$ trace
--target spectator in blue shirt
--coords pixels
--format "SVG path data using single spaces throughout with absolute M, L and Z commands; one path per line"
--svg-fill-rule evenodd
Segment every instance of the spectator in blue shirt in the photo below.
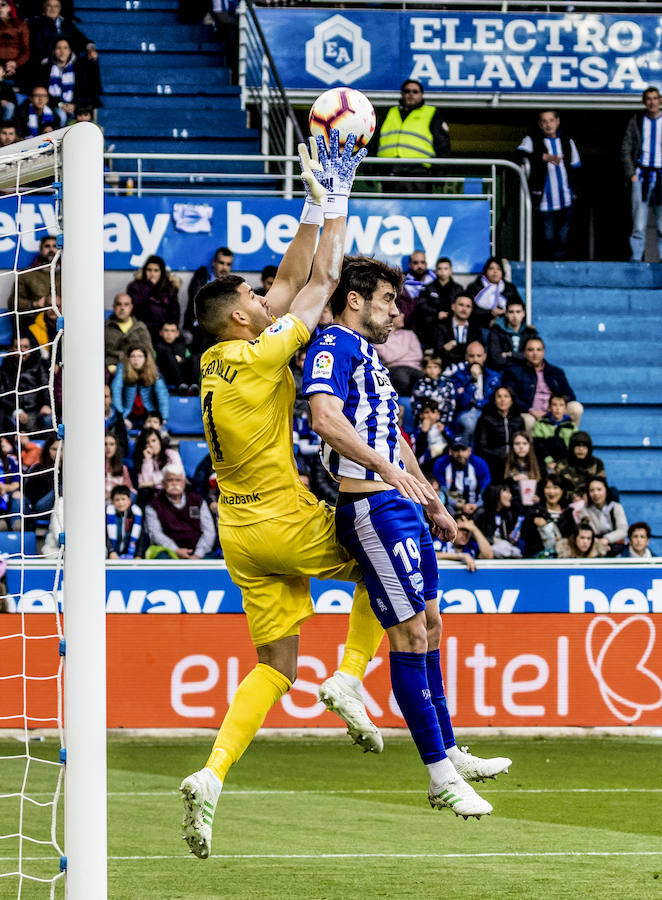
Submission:
M 141 542 L 143 530 L 142 523 L 143 515 L 139 505 L 131 503 L 131 493 L 129 488 L 123 485 L 113 487 L 106 510 L 106 541 L 107 559 L 132 559 L 141 557 Z
M 454 560 L 464 564 L 469 572 L 473 572 L 477 570 L 475 559 L 494 559 L 494 553 L 492 547 L 475 522 L 465 516 L 461 515 L 457 519 L 457 534 L 454 542 L 443 542 L 436 538 L 433 543 L 436 554 L 438 560 Z
M 488 403 L 501 381 L 501 374 L 486 368 L 486 350 L 480 342 L 475 341 L 467 345 L 465 361 L 446 370 L 444 374 L 449 377 L 455 389 L 456 403 L 456 424 L 455 431 L 465 438 L 468 444 L 472 444 L 476 426 L 482 410 Z
M 468 442 L 463 437 L 456 437 L 452 442 L 450 452 L 434 462 L 432 473 L 448 497 L 447 505 L 453 514 L 461 513 L 471 517 L 482 502 L 482 493 L 491 480 L 489 469 L 485 461 L 472 453 Z
M 169 397 L 166 385 L 157 368 L 153 358 L 143 347 L 135 346 L 126 352 L 118 366 L 111 386 L 113 405 L 123 415 L 127 428 L 132 429 L 139 428 L 148 413 L 159 410 L 165 424 L 169 413 Z

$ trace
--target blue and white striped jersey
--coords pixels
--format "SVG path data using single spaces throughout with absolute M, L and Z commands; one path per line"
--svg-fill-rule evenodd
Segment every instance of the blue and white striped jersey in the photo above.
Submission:
M 558 210 L 572 206 L 573 198 L 566 169 L 566 162 L 563 158 L 562 143 L 560 137 L 553 138 L 545 137 L 544 144 L 547 153 L 561 157 L 561 161 L 558 165 L 551 162 L 547 162 L 547 174 L 542 199 L 539 207 L 540 211 L 549 211 Z M 574 168 L 579 167 L 581 162 L 574 140 L 570 140 L 572 155 L 569 165 Z M 534 148 L 533 142 L 530 136 L 526 136 L 519 145 L 518 149 L 526 153 L 532 153 Z
M 324 330 L 308 349 L 303 376 L 303 394 L 308 397 L 317 393 L 333 394 L 344 402 L 343 412 L 360 437 L 383 458 L 402 468 L 399 451 L 399 411 L 398 396 L 391 384 L 388 371 L 381 362 L 373 346 L 360 334 L 342 325 L 334 324 Z M 343 476 L 371 480 L 381 480 L 377 474 L 340 455 L 329 446 L 323 443 L 321 453 L 323 464 L 333 477 Z
M 645 168 L 662 168 L 662 116 L 654 119 L 644 116 L 642 122 L 642 141 L 639 161 L 639 165 Z

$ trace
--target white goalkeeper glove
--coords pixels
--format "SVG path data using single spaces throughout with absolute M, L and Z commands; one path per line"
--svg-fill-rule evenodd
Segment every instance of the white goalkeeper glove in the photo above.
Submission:
M 342 155 L 339 155 L 339 134 L 337 129 L 331 129 L 329 133 L 329 151 L 321 135 L 317 137 L 318 158 L 322 168 L 322 182 L 327 190 L 327 194 L 323 202 L 324 218 L 346 217 L 348 210 L 348 199 L 356 170 L 360 162 L 367 155 L 367 151 L 364 147 L 352 157 L 352 152 L 356 142 L 356 135 L 350 133 L 347 137 Z
M 327 193 L 326 187 L 321 182 L 323 169 L 318 159 L 318 149 L 315 140 L 309 137 L 310 153 L 305 143 L 300 143 L 298 147 L 299 159 L 301 167 L 301 177 L 304 184 L 306 194 L 303 208 L 300 218 L 300 223 L 307 224 L 321 225 L 323 221 L 323 212 L 322 205 Z

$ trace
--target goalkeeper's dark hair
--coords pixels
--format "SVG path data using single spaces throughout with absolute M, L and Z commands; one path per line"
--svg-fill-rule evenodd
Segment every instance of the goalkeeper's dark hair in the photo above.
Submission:
M 348 292 L 353 291 L 370 301 L 380 281 L 387 281 L 394 289 L 397 296 L 400 292 L 404 283 L 404 276 L 400 268 L 392 267 L 381 261 L 373 258 L 362 256 L 345 256 L 343 263 L 340 280 L 329 301 L 330 308 L 334 317 L 340 315 L 346 307 Z
M 238 301 L 237 289 L 246 280 L 237 274 L 227 274 L 202 287 L 195 296 L 194 303 L 196 317 L 199 324 L 211 337 L 218 338 L 224 332 L 230 317 L 235 308 Z

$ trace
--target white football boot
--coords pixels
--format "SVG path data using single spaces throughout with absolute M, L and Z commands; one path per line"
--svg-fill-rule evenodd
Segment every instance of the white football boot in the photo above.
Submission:
M 487 779 L 494 779 L 500 774 L 507 774 L 512 762 L 509 758 L 496 757 L 485 759 L 472 755 L 466 745 L 461 748 L 456 748 L 457 752 L 453 751 L 449 755 L 458 774 L 467 781 L 483 782 Z
M 354 743 L 362 747 L 365 752 L 381 753 L 383 749 L 383 739 L 378 729 L 368 717 L 360 690 L 355 688 L 343 678 L 341 673 L 337 672 L 324 681 L 319 690 L 319 698 L 329 710 L 338 715 L 347 725 L 348 732 Z
M 214 814 L 222 786 L 220 781 L 211 770 L 205 768 L 186 777 L 180 786 L 180 790 L 183 796 L 184 813 L 182 823 L 183 837 L 192 853 L 199 858 L 206 859 L 210 856 L 211 851 L 212 829 Z
M 470 816 L 480 819 L 481 815 L 490 815 L 494 807 L 485 800 L 465 781 L 459 775 L 455 775 L 449 780 L 438 785 L 431 781 L 428 794 L 428 798 L 431 806 L 437 809 L 449 808 L 458 816 L 462 816 L 465 820 Z

